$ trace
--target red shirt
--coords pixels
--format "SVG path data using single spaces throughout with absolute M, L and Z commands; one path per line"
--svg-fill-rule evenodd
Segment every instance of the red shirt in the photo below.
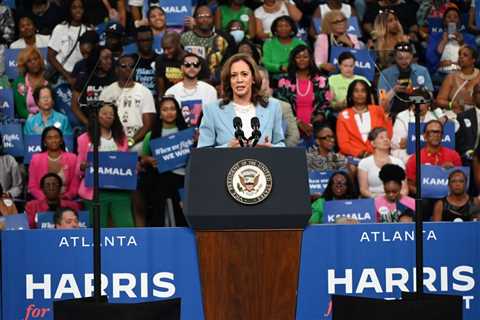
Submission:
M 441 146 L 438 152 L 434 153 L 429 152 L 426 148 L 422 148 L 420 152 L 421 156 L 420 163 L 426 165 L 432 165 L 441 166 L 446 163 L 449 162 L 453 163 L 454 166 L 461 166 L 462 164 L 461 159 L 458 153 L 454 150 Z M 416 181 L 416 156 L 414 153 L 408 160 L 406 166 L 406 175 L 408 179 L 412 181 Z
M 36 228 L 35 216 L 37 213 L 49 211 L 49 206 L 47 200 L 32 200 L 26 203 L 25 209 L 25 213 L 27 216 L 30 228 L 32 229 Z M 63 208 L 68 207 L 78 211 L 81 207 L 79 203 L 71 200 L 60 199 L 60 207 Z

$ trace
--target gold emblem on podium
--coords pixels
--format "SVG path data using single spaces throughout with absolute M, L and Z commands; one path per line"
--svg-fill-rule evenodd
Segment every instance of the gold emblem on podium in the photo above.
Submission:
M 227 174 L 227 189 L 230 195 L 238 202 L 249 205 L 258 204 L 267 198 L 271 192 L 272 188 L 272 176 L 268 167 L 263 163 L 257 160 L 251 159 L 244 159 L 234 164 Z

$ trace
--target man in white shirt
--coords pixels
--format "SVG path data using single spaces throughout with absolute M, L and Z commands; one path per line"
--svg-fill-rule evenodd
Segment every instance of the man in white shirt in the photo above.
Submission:
M 182 113 L 187 123 L 192 126 L 196 126 L 198 122 L 201 113 L 202 107 L 211 103 L 217 101 L 218 97 L 216 89 L 208 83 L 198 80 L 198 77 L 202 69 L 202 64 L 198 56 L 191 53 L 187 53 L 184 58 L 181 68 L 184 76 L 183 80 L 169 88 L 165 93 L 165 95 L 173 95 L 181 107 Z
M 139 83 L 132 80 L 136 60 L 130 55 L 121 56 L 116 65 L 116 73 L 118 81 L 113 83 L 104 89 L 99 98 L 102 101 L 114 102 L 118 109 L 118 114 L 123 126 L 128 139 L 128 145 L 131 151 L 140 152 L 145 134 L 150 130 L 155 119 L 156 111 L 153 97 L 151 92 L 144 86 Z

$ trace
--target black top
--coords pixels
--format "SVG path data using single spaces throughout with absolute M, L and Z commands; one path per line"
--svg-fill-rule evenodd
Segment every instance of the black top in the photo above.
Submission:
M 462 206 L 456 206 L 448 202 L 447 196 L 442 199 L 443 208 L 442 215 L 442 221 L 454 221 L 461 218 L 461 221 L 472 221 L 472 213 L 476 210 L 480 210 L 473 202 L 473 198 L 469 197 L 469 200 Z

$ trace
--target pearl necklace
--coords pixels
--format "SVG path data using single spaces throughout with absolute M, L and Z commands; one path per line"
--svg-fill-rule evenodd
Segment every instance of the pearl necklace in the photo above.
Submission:
M 304 97 L 308 95 L 311 89 L 311 82 L 312 81 L 308 80 L 308 85 L 306 90 L 303 94 L 300 90 L 300 84 L 298 79 L 297 77 L 297 82 L 296 91 L 299 96 Z
M 56 158 L 51 158 L 47 153 L 47 157 L 49 161 L 56 162 L 60 159 L 62 155 L 61 154 Z

